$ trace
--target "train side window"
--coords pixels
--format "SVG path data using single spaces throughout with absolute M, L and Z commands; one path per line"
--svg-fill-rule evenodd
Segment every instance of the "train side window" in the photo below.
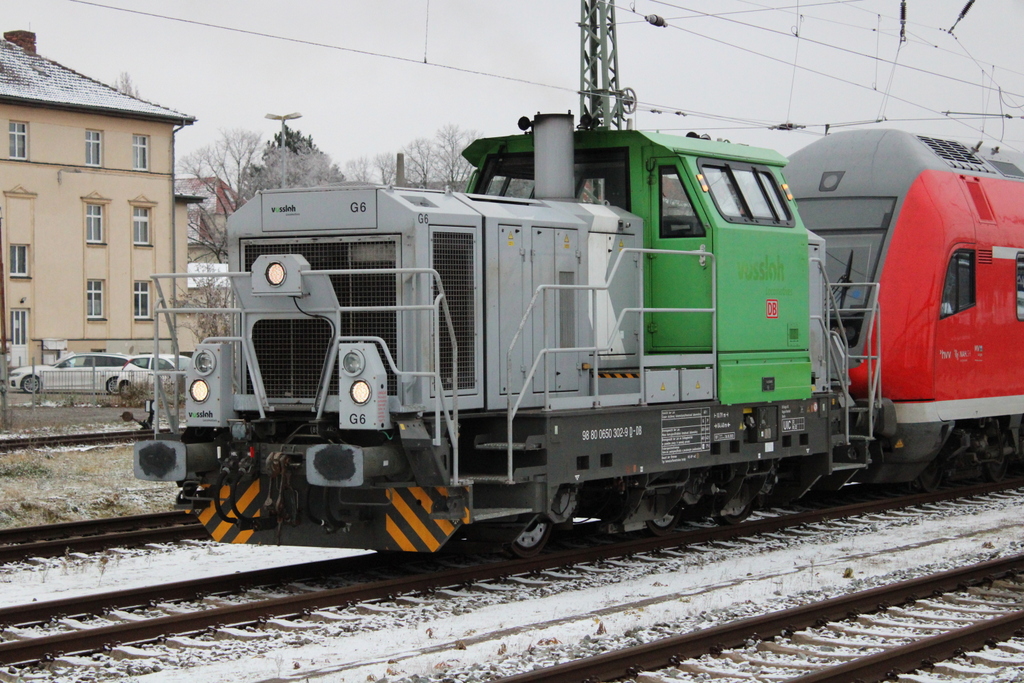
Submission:
M 1017 316 L 1019 321 L 1024 321 L 1024 253 L 1018 253 L 1016 261 L 1016 279 L 1017 301 Z
M 769 173 L 765 171 L 759 171 L 757 175 L 761 181 L 763 189 L 768 198 L 777 217 L 777 220 L 785 222 L 791 220 L 791 215 L 780 193 L 780 189 L 774 177 Z
M 945 318 L 974 306 L 976 301 L 975 294 L 975 250 L 961 249 L 955 252 L 951 258 L 948 266 L 944 284 L 940 315 L 940 319 Z
M 701 237 L 706 234 L 705 228 L 695 211 L 693 204 L 682 183 L 677 169 L 673 166 L 663 166 L 659 168 L 660 176 L 660 238 Z

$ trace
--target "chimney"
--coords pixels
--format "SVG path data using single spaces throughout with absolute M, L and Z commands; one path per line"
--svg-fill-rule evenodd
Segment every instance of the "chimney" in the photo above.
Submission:
M 8 31 L 3 34 L 4 39 L 9 42 L 14 43 L 30 54 L 36 54 L 36 35 L 34 32 L 22 30 Z

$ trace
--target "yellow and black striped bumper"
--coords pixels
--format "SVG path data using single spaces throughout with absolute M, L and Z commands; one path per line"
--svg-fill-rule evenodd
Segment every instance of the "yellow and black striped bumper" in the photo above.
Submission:
M 461 519 L 453 520 L 435 518 L 434 511 L 448 510 L 449 489 L 444 487 L 387 488 L 388 506 L 384 515 L 385 549 L 412 552 L 433 552 L 439 549 L 451 536 L 459 526 L 470 521 L 469 508 L 463 507 Z M 466 492 L 466 488 L 459 491 Z
M 347 547 L 412 552 L 434 552 L 447 542 L 460 526 L 470 522 L 467 488 L 427 487 L 397 487 L 375 490 L 380 500 L 362 508 L 364 521 L 354 522 L 349 529 L 328 533 L 302 513 L 298 526 L 287 522 L 281 530 L 271 523 L 271 528 L 256 532 L 247 527 L 253 525 L 224 520 L 217 512 L 216 506 L 212 501 L 206 508 L 194 511 L 214 541 L 226 543 L 277 543 L 331 547 Z M 266 496 L 266 481 L 255 480 L 242 483 L 233 494 L 228 486 L 221 487 L 219 494 L 222 512 L 231 520 L 237 519 L 234 509 L 246 520 L 260 518 Z M 457 509 L 450 513 L 449 498 L 458 497 Z
M 254 532 L 251 530 L 241 530 L 237 524 L 228 522 L 222 519 L 217 513 L 215 504 L 211 502 L 209 506 L 198 513 L 198 518 L 207 530 L 213 540 L 228 543 L 248 543 Z M 259 517 L 261 505 L 264 497 L 261 493 L 261 481 L 257 479 L 250 483 L 241 495 L 237 497 L 235 506 L 243 517 L 252 518 Z M 226 516 L 233 519 L 237 517 L 231 507 L 231 491 L 229 486 L 223 486 L 219 493 L 222 509 L 226 511 Z

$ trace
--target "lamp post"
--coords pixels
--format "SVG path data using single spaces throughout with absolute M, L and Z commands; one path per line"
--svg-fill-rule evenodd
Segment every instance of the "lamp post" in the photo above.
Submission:
M 286 134 L 286 121 L 301 118 L 301 113 L 296 112 L 283 115 L 268 114 L 264 115 L 266 119 L 281 121 L 281 137 L 280 141 L 281 161 L 281 188 L 284 188 L 286 183 L 286 170 L 287 166 L 286 161 L 285 138 Z

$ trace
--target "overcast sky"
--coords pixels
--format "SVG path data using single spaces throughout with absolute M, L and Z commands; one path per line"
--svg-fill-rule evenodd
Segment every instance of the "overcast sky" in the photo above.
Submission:
M 543 111 L 579 111 L 579 0 L 95 0 L 0 0 L 3 30 L 30 29 L 36 33 L 39 53 L 91 77 L 110 83 L 124 70 L 132 76 L 143 98 L 197 117 L 197 123 L 178 134 L 178 156 L 213 141 L 222 129 L 248 128 L 270 137 L 280 126 L 263 115 L 302 112 L 295 125 L 340 163 L 359 156 L 399 150 L 403 144 L 451 122 L 487 135 L 515 134 L 518 116 Z M 824 126 L 887 119 L 886 125 L 925 134 L 1024 150 L 1024 0 L 978 0 L 951 36 L 948 32 L 967 0 L 907 0 L 906 42 L 899 44 L 900 0 L 637 0 L 618 2 L 620 85 L 634 88 L 642 104 L 635 118 L 636 128 L 684 132 L 691 130 L 791 153 L 824 133 Z M 659 29 L 642 20 L 645 14 L 663 15 L 670 26 Z M 786 121 L 806 128 L 791 132 L 767 130 Z M 129 9 L 183 20 L 144 15 L 111 8 Z M 1011 120 L 981 114 L 1011 114 Z M 946 117 L 948 111 L 972 114 Z

